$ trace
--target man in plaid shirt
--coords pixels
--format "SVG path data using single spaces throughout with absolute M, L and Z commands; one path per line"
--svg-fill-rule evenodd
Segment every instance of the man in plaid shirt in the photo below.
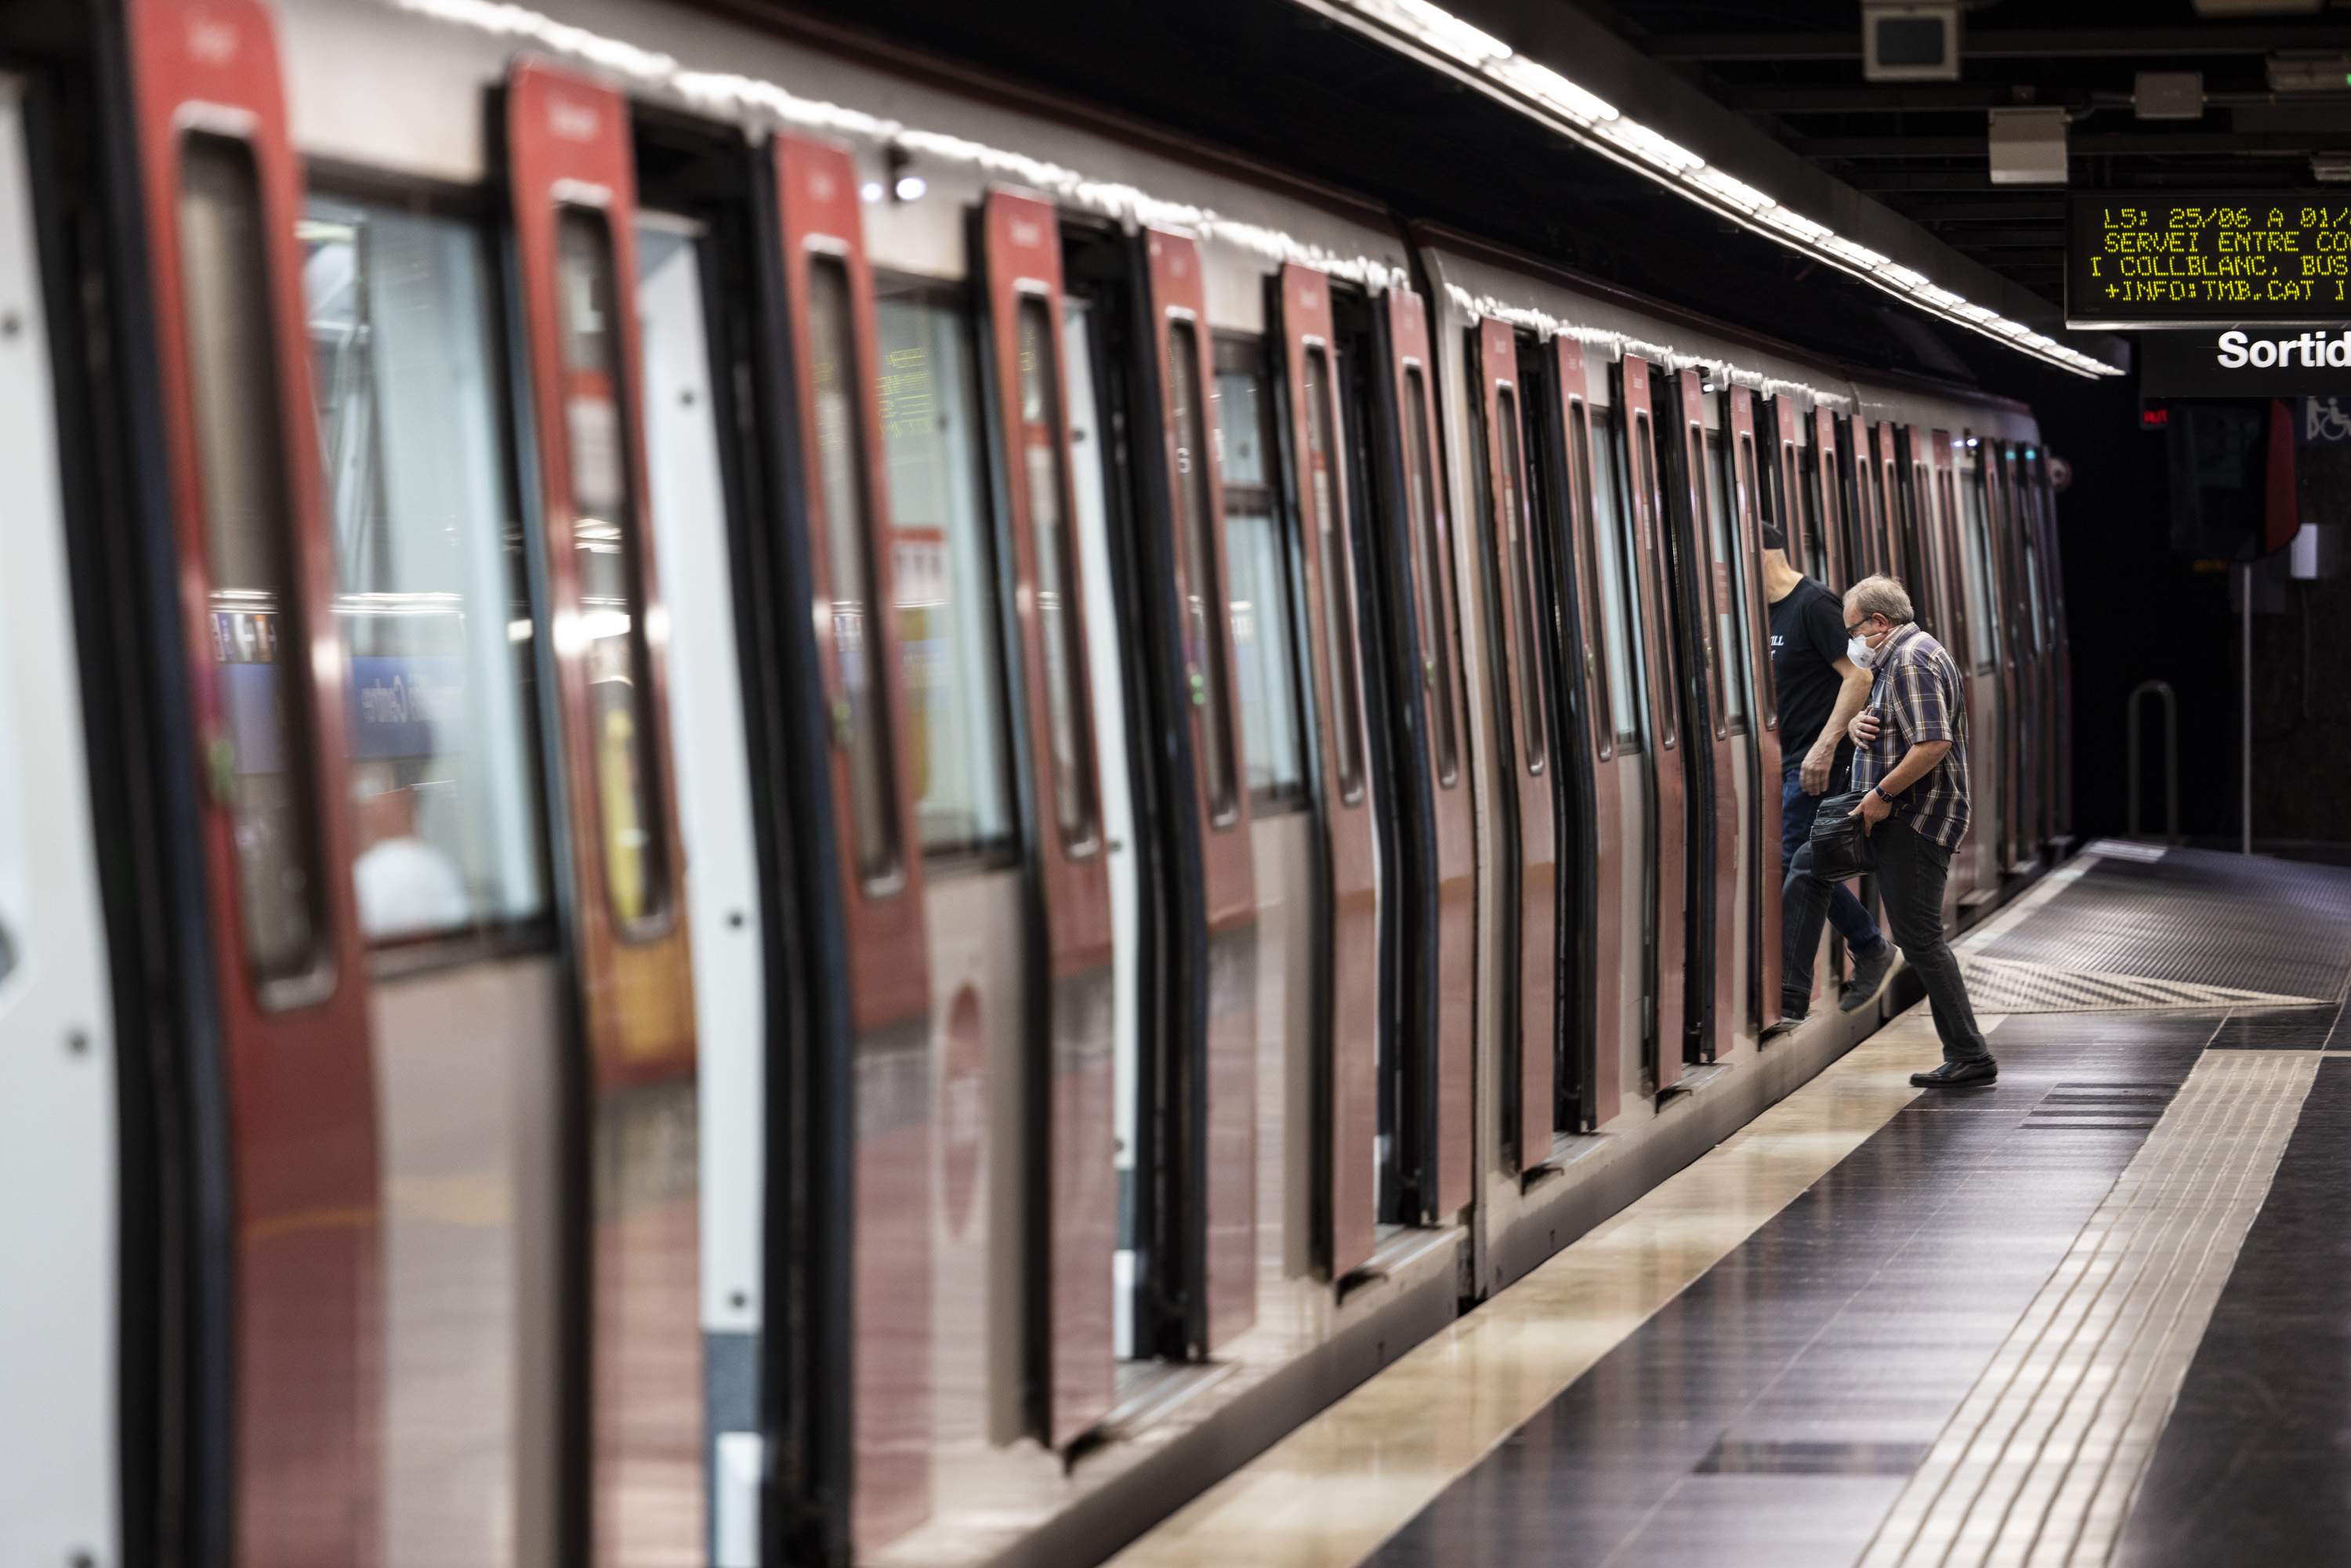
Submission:
M 1942 908 L 1949 862 L 1969 825 L 1970 816 L 1963 677 L 1943 644 L 1916 624 L 1910 598 L 1901 582 L 1879 574 L 1857 581 L 1844 596 L 1849 657 L 1874 674 L 1870 700 L 1847 727 L 1856 750 L 1852 788 L 1867 791 L 1855 811 L 1867 821 L 1874 865 L 1892 937 L 1925 988 L 1946 1058 L 1940 1067 L 1911 1077 L 1922 1088 L 1991 1083 L 1998 1067 L 1976 1026 L 1961 971 L 1943 929 Z M 1792 862 L 1791 887 L 1822 907 L 1790 910 L 1782 982 L 1809 990 L 1812 960 L 1825 912 L 1826 884 L 1807 874 L 1800 886 L 1792 870 L 1811 853 L 1807 844 Z

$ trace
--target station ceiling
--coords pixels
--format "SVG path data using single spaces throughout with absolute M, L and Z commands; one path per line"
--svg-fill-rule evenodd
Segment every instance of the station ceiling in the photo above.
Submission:
M 1631 45 L 1747 119 L 1756 131 L 1911 219 L 1949 245 L 2053 304 L 2061 303 L 2064 191 L 2164 188 L 2246 190 L 2310 186 L 2314 154 L 2351 153 L 2351 89 L 2283 96 L 2270 90 L 2267 59 L 2280 51 L 2351 51 L 2351 7 L 2316 3 L 2203 7 L 2236 14 L 2206 16 L 2189 0 L 1998 0 L 1964 8 L 1959 81 L 1874 83 L 1865 80 L 1859 0 L 1579 0 L 1580 6 Z M 2069 186 L 1993 185 L 1987 164 L 1988 110 L 2013 107 L 2063 107 L 2069 115 Z M 2198 119 L 2140 119 L 2133 104 L 2139 72 L 2200 72 L 2205 107 Z

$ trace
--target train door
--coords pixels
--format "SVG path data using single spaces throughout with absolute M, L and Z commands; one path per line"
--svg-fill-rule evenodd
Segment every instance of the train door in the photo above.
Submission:
M 1343 390 L 1330 279 L 1319 272 L 1289 263 L 1270 288 L 1281 344 L 1303 594 L 1311 711 L 1320 719 L 1315 818 L 1321 839 L 1321 947 L 1313 1042 L 1319 1213 L 1315 1218 L 1320 1262 L 1332 1281 L 1343 1279 L 1370 1261 L 1377 1236 L 1379 1098 L 1382 1019 L 1381 907 L 1374 770 L 1369 754 L 1359 606 L 1366 601 L 1356 567 L 1353 513 L 1366 499 L 1360 466 L 1346 459 L 1365 445 L 1360 428 L 1343 444 L 1351 402 Z M 1268 605 L 1260 635 L 1287 625 L 1287 619 Z
M 193 801 L 164 782 L 166 854 L 189 895 L 167 915 L 187 951 L 188 1093 L 198 1144 L 186 1297 L 195 1319 L 181 1405 L 199 1549 L 255 1564 L 370 1561 L 379 1553 L 383 1490 L 376 1448 L 384 1408 L 384 1196 L 369 963 L 350 869 L 358 833 L 346 715 L 351 670 L 337 613 L 335 547 L 321 479 L 299 251 L 300 174 L 289 143 L 272 24 L 257 4 L 193 7 L 152 0 L 127 7 L 128 109 L 135 118 L 139 221 L 148 242 L 146 332 L 127 345 L 137 375 L 152 367 L 162 418 L 141 432 L 132 493 L 151 504 L 146 613 L 178 634 L 159 674 L 175 687 L 159 772 L 192 769 L 203 782 Z
M 1030 1050 L 1043 1049 L 1027 1134 L 1041 1246 L 1041 1323 L 1031 1330 L 1050 1361 L 1037 1375 L 1043 1407 L 1029 1417 L 1052 1447 L 1064 1447 L 1105 1416 L 1117 1395 L 1121 1138 L 1118 1061 L 1134 1027 L 1121 994 L 1113 889 L 1129 825 L 1123 788 L 1112 826 L 1098 767 L 1097 718 L 1104 695 L 1117 710 L 1092 679 L 1095 650 L 1116 643 L 1088 620 L 1097 569 L 1080 548 L 1079 521 L 1101 509 L 1079 507 L 1072 469 L 1073 400 L 1065 366 L 1091 367 L 1072 352 L 1065 319 L 1060 226 L 1052 206 L 1032 196 L 999 190 L 989 193 L 978 222 L 990 320 L 1000 469 L 1011 512 L 1010 574 L 1024 693 L 1029 768 L 1036 792 L 1034 897 L 1042 904 L 1043 985 L 1029 1007 Z
M 1726 457 L 1729 465 L 1734 513 L 1729 519 L 1730 554 L 1739 566 L 1733 620 L 1742 618 L 1743 679 L 1749 694 L 1746 899 L 1746 956 L 1750 1016 L 1759 1032 L 1780 1017 L 1782 905 L 1779 848 L 1782 839 L 1782 765 L 1776 693 L 1771 664 L 1769 605 L 1764 587 L 1761 531 L 1768 468 L 1760 443 L 1752 393 L 1743 386 L 1728 391 Z M 1792 517 L 1783 526 L 1783 536 L 1792 543 L 1802 532 Z
M 0 75 L 0 472 L 8 475 L 11 500 L 0 521 L 0 1189 L 16 1196 L 0 1213 L 0 1400 L 11 1441 L 0 1445 L 0 1560 L 15 1563 L 120 1562 L 119 1465 L 120 1255 L 116 1050 L 82 709 L 47 306 L 38 255 L 26 120 L 28 83 Z
M 1740 957 L 1740 875 L 1743 861 L 1740 745 L 1732 729 L 1744 725 L 1743 691 L 1731 686 L 1738 645 L 1728 555 L 1727 504 L 1719 474 L 1719 441 L 1709 444 L 1703 384 L 1695 367 L 1674 377 L 1676 418 L 1673 456 L 1671 558 L 1683 631 L 1685 732 L 1693 737 L 1689 893 L 1692 967 L 1687 977 L 1689 1002 L 1685 1020 L 1689 1061 L 1716 1061 L 1732 1042 Z M 1703 751 L 1696 747 L 1700 737 L 1711 743 Z
M 2048 681 L 2053 695 L 2044 725 L 2051 739 L 2050 753 L 2053 780 L 2049 789 L 2050 843 L 2060 850 L 2071 842 L 2073 825 L 2073 734 L 2070 638 L 2065 612 L 2062 559 L 2054 494 L 2047 455 L 2036 447 L 2026 451 L 2043 569 L 2041 612 L 2051 655 Z
M 2006 835 L 2005 802 L 2001 787 L 2012 708 L 2002 700 L 1999 677 L 2000 630 L 1995 609 L 1997 596 L 1980 489 L 1978 450 L 1965 436 L 1936 432 L 1936 482 L 1951 573 L 1949 591 L 1965 631 L 1965 653 L 1957 657 L 1969 689 L 1970 796 L 1974 821 L 1970 831 L 1970 883 L 1962 904 L 1981 904 L 1999 895 L 2000 847 Z
M 1690 928 L 1689 865 L 1694 856 L 1688 820 L 1692 786 L 1686 781 L 1686 758 L 1684 714 L 1683 640 L 1679 628 L 1686 623 L 1677 591 L 1651 366 L 1638 356 L 1625 355 L 1619 363 L 1614 398 L 1629 456 L 1626 475 L 1635 559 L 1629 581 L 1637 594 L 1649 757 L 1646 853 L 1651 960 L 1647 967 L 1651 1092 L 1663 1092 L 1680 1081 L 1686 1058 L 1685 1033 L 1689 975 L 1704 972 Z
M 1638 951 L 1625 920 L 1625 783 L 1618 762 L 1618 733 L 1630 692 L 1621 599 L 1621 562 L 1614 507 L 1600 499 L 1614 493 L 1605 444 L 1596 449 L 1582 343 L 1561 332 L 1551 346 L 1557 419 L 1552 433 L 1562 494 L 1553 514 L 1564 524 L 1554 537 L 1549 569 L 1553 602 L 1561 606 L 1557 691 L 1562 695 L 1558 733 L 1562 751 L 1573 753 L 1582 810 L 1567 812 L 1562 899 L 1565 995 L 1560 1126 L 1590 1130 L 1615 1117 L 1622 1105 L 1625 975 L 1628 951 Z
M 1258 911 L 1229 606 L 1231 573 L 1227 546 L 1210 334 L 1198 245 L 1187 235 L 1150 229 L 1142 237 L 1148 371 L 1137 379 L 1153 418 L 1135 445 L 1156 506 L 1143 513 L 1158 535 L 1141 551 L 1155 610 L 1146 645 L 1158 661 L 1159 755 L 1170 760 L 1167 799 L 1176 808 L 1162 821 L 1178 871 L 1173 942 L 1181 956 L 1176 1013 L 1184 1022 L 1173 1122 L 1180 1138 L 1184 1224 L 1179 1252 L 1196 1288 L 1185 1294 L 1184 1343 L 1188 1354 L 1205 1357 L 1256 1321 L 1255 1230 Z
M 613 1563 L 705 1548 L 705 1425 L 700 1343 L 696 1044 L 686 902 L 666 700 L 666 620 L 650 524 L 642 339 L 624 326 L 639 297 L 634 157 L 628 104 L 612 89 L 526 59 L 510 73 L 507 97 L 507 151 L 540 503 L 545 607 L 559 633 L 549 652 L 559 776 L 571 808 L 563 854 L 585 1063 L 571 1167 L 585 1183 L 581 1270 L 586 1315 L 579 1381 L 589 1490 L 587 1556 Z
M 1553 796 L 1550 646 L 1538 609 L 1535 518 L 1543 511 L 1529 455 L 1530 390 L 1520 371 L 1516 333 L 1506 322 L 1481 320 L 1477 338 L 1484 467 L 1479 493 L 1485 503 L 1494 645 L 1501 650 L 1494 697 L 1500 768 L 1513 787 L 1499 793 L 1506 826 L 1496 868 L 1504 882 L 1504 930 L 1498 934 L 1504 954 L 1503 1142 L 1522 1173 L 1548 1160 L 1554 1108 L 1558 965 L 1556 810 Z
M 1364 554 L 1376 565 L 1382 591 L 1376 621 L 1381 630 L 1395 821 L 1395 934 L 1403 977 L 1395 1063 L 1383 1073 L 1383 1091 L 1397 1106 L 1398 1173 L 1393 1207 L 1384 1203 L 1383 1217 L 1401 1223 L 1448 1223 L 1469 1201 L 1473 1192 L 1472 1098 L 1477 948 L 1474 822 L 1465 742 L 1469 720 L 1460 651 L 1461 599 L 1458 590 L 1427 313 L 1416 293 L 1393 287 L 1373 316 L 1375 340 L 1383 344 L 1397 449 L 1384 466 L 1395 480 Z

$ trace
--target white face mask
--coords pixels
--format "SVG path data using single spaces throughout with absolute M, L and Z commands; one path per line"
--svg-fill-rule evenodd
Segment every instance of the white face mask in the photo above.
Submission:
M 1863 638 L 1856 636 L 1848 641 L 1847 658 L 1859 669 L 1867 670 L 1873 667 L 1876 650 L 1872 649 Z

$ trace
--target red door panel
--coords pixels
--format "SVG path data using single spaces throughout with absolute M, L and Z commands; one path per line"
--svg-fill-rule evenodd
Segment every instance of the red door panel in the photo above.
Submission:
M 1769 603 L 1763 584 L 1761 496 L 1761 465 L 1751 393 L 1745 387 L 1733 387 L 1729 393 L 1731 476 L 1736 527 L 1732 531 L 1733 548 L 1743 552 L 1747 604 L 1742 612 L 1749 616 L 1750 680 L 1753 697 L 1750 729 L 1757 764 L 1749 826 L 1751 852 L 1750 919 L 1750 995 L 1758 1030 L 1780 1017 L 1782 898 L 1778 851 L 1782 837 L 1782 756 L 1776 695 L 1771 665 Z M 1783 523 L 1783 534 L 1792 542 L 1798 531 Z
M 1117 1245 L 1111 905 L 1099 806 L 1089 659 L 1080 607 L 1084 600 L 1075 538 L 1067 398 L 1059 371 L 1064 363 L 1061 251 L 1058 215 L 1050 203 L 1001 188 L 987 194 L 983 222 L 986 278 L 1003 447 L 999 461 L 1012 510 L 1013 595 L 1027 701 L 1029 763 L 1039 794 L 1038 879 L 1045 922 L 1047 993 L 1032 1011 L 1050 1065 L 1040 1122 L 1047 1141 L 1047 1442 L 1062 1448 L 1099 1422 L 1115 1401 L 1113 1258 Z
M 1574 621 L 1582 641 L 1568 666 L 1580 671 L 1585 690 L 1593 819 L 1587 826 L 1587 862 L 1593 868 L 1593 929 L 1573 938 L 1590 941 L 1593 948 L 1593 1050 L 1583 1076 L 1582 1108 L 1585 1126 L 1595 1127 L 1617 1115 L 1622 1107 L 1623 952 L 1625 935 L 1617 914 L 1623 908 L 1622 799 L 1615 753 L 1615 726 L 1610 710 L 1607 639 L 1596 629 L 1606 612 L 1597 577 L 1601 531 L 1614 521 L 1596 517 L 1593 465 L 1610 460 L 1608 453 L 1595 453 L 1590 429 L 1587 376 L 1581 342 L 1563 332 L 1553 337 L 1571 495 L 1569 554 L 1579 612 Z
M 856 170 L 847 151 L 826 141 L 780 135 L 772 143 L 801 467 L 803 512 L 821 678 L 834 718 L 831 769 L 841 898 L 848 947 L 856 1126 L 852 1361 L 853 1537 L 861 1551 L 883 1543 L 928 1517 L 933 1395 L 929 1163 L 935 1134 L 930 1083 L 931 1000 L 919 835 L 907 771 L 903 677 L 878 400 L 869 393 L 876 373 L 874 304 L 862 241 Z
M 1427 757 L 1435 821 L 1437 1009 L 1433 1065 L 1435 1201 L 1427 1218 L 1448 1221 L 1470 1200 L 1473 1188 L 1472 1108 L 1476 943 L 1474 822 L 1462 752 L 1468 732 L 1466 695 L 1460 673 L 1459 601 L 1442 468 L 1443 449 L 1426 314 L 1416 293 L 1392 287 L 1386 298 L 1397 402 L 1403 423 L 1405 480 L 1416 536 L 1407 542 L 1429 716 Z
M 1211 343 L 1198 249 L 1190 237 L 1154 228 L 1145 232 L 1154 358 L 1165 415 L 1164 453 L 1185 658 L 1193 697 L 1192 746 L 1209 967 L 1204 1077 L 1206 1333 L 1211 1350 L 1254 1323 L 1256 1310 L 1256 894 L 1230 622 L 1219 455 L 1213 422 Z
M 1618 404 L 1629 451 L 1628 481 L 1637 540 L 1635 577 L 1640 599 L 1650 743 L 1652 867 L 1656 880 L 1653 975 L 1655 1081 L 1659 1091 L 1677 1083 L 1682 1072 L 1687 924 L 1685 755 L 1679 724 L 1677 633 L 1665 553 L 1666 502 L 1649 363 L 1628 354 L 1621 361 Z
M 1685 559 L 1692 563 L 1691 606 L 1697 622 L 1687 646 L 1705 674 L 1705 720 L 1710 727 L 1711 886 L 1709 909 L 1699 913 L 1711 921 L 1710 1029 L 1699 1044 L 1705 1060 L 1718 1060 L 1730 1046 L 1734 1030 L 1737 896 L 1736 869 L 1743 848 L 1732 758 L 1735 741 L 1729 731 L 1725 683 L 1738 675 L 1722 631 L 1733 612 L 1728 562 L 1716 559 L 1709 519 L 1711 509 L 1700 374 L 1692 367 L 1679 372 L 1679 433 L 1684 444 L 1684 476 L 1690 530 Z
M 129 0 L 126 21 L 151 264 L 155 345 L 193 715 L 206 790 L 202 822 L 229 1128 L 233 1557 L 256 1568 L 377 1561 L 381 1530 L 377 1447 L 381 1405 L 381 1205 L 365 962 L 354 907 L 345 731 L 346 668 L 335 617 L 333 557 L 313 419 L 307 316 L 295 232 L 302 198 L 269 14 L 251 0 Z M 215 649 L 214 618 L 266 623 L 275 660 L 238 663 Z
M 1843 488 L 1838 478 L 1837 419 L 1825 405 L 1813 411 L 1813 435 L 1814 457 L 1813 482 L 1815 487 L 1823 533 L 1830 580 L 1824 585 L 1841 596 L 1856 577 L 1845 543 L 1847 530 L 1843 504 Z
M 1329 882 L 1328 933 L 1331 1010 L 1319 1048 L 1326 1053 L 1329 1236 L 1327 1267 L 1335 1281 L 1364 1266 L 1373 1253 L 1376 1221 L 1373 1166 L 1377 1131 L 1379 896 L 1370 772 L 1365 758 L 1365 715 L 1354 606 L 1360 602 L 1350 529 L 1335 371 L 1335 342 L 1327 277 L 1293 262 L 1280 272 L 1280 317 L 1294 453 L 1314 712 L 1322 724 L 1322 814 Z
M 645 492 L 636 294 L 633 167 L 628 104 L 614 89 L 539 63 L 524 60 L 510 74 L 507 110 L 516 239 L 533 399 L 562 740 L 557 755 L 569 798 L 582 1020 L 589 1054 L 590 1533 L 596 1563 L 618 1564 L 697 1547 L 702 1538 L 702 1384 L 698 1345 L 698 1207 L 692 1183 L 681 1193 L 646 1137 L 682 1104 L 691 1117 L 695 1049 L 690 963 L 667 742 L 663 623 Z
M 1533 528 L 1513 329 L 1490 319 L 1480 323 L 1479 340 L 1489 500 L 1488 543 L 1502 621 L 1498 700 L 1505 734 L 1516 737 L 1509 758 L 1517 806 L 1518 955 L 1504 973 L 1516 975 L 1520 1124 L 1517 1133 L 1522 1171 L 1548 1160 L 1554 1122 L 1557 946 L 1556 851 L 1544 643 L 1536 605 Z

